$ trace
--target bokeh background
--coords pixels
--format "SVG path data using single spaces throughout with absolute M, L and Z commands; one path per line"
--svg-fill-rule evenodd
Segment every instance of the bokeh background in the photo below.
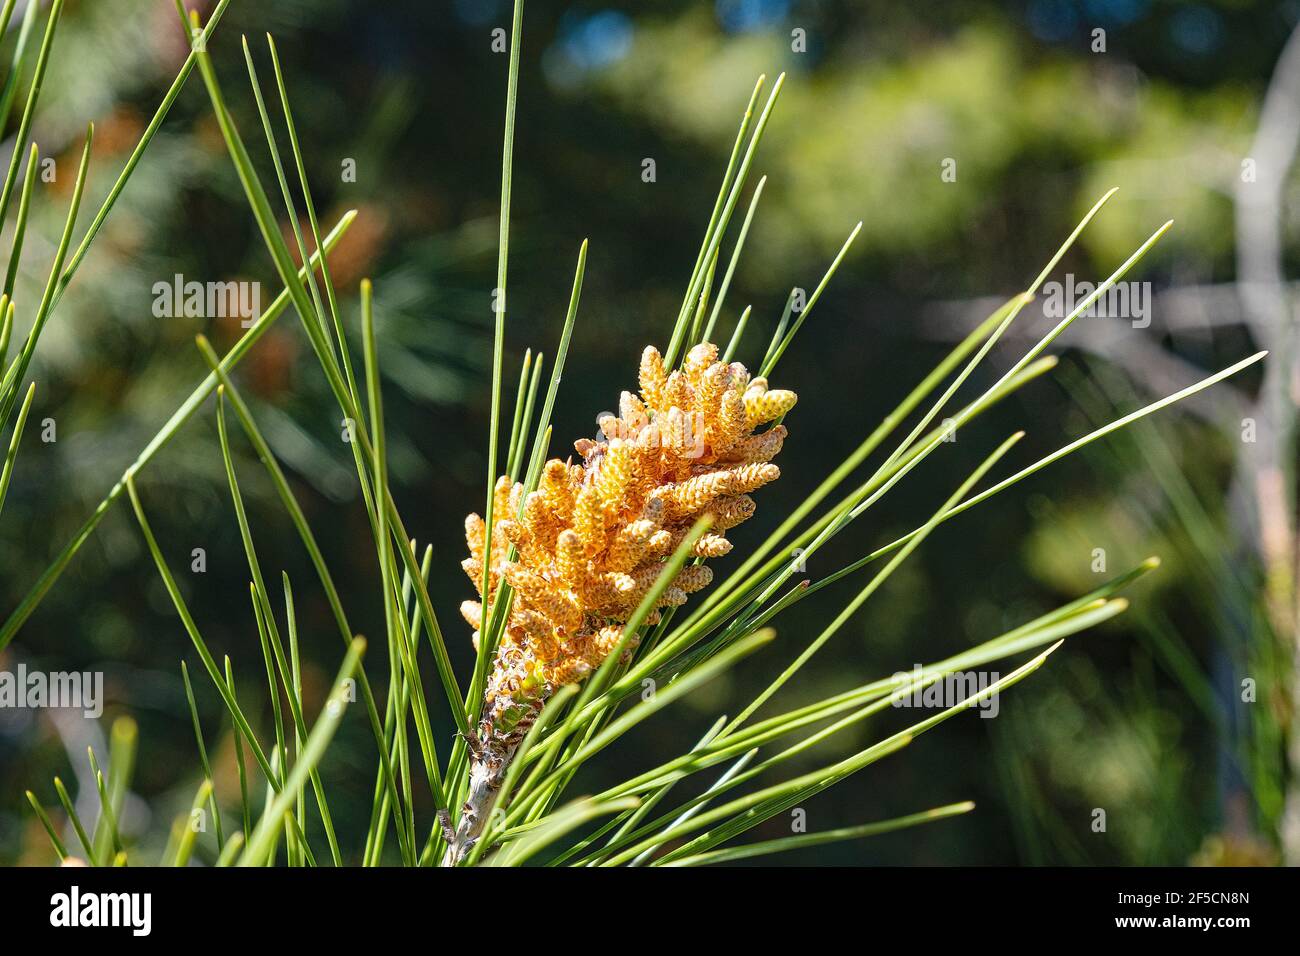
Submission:
M 770 178 L 723 314 L 724 335 L 746 303 L 755 310 L 745 359 L 756 361 L 793 285 L 811 289 L 857 220 L 864 229 L 780 373 L 801 396 L 777 485 L 766 490 L 736 554 L 817 484 L 978 317 L 1028 283 L 1090 205 L 1111 185 L 1122 189 L 1059 269 L 1085 281 L 1104 277 L 1167 218 L 1176 224 L 1135 273 L 1157 291 L 1149 329 L 1101 318 L 1062 341 L 1060 370 L 998 407 L 884 500 L 809 571 L 828 572 L 917 525 L 1002 436 L 1027 427 L 1015 467 L 1261 346 L 1240 293 L 1237 198 L 1271 78 L 1300 13 L 1297 2 L 1115 0 L 889 3 L 836 0 L 529 3 L 525 15 L 512 226 L 507 382 L 529 346 L 553 353 L 581 239 L 591 242 L 582 307 L 554 420 L 559 454 L 632 384 L 641 347 L 667 340 L 743 109 L 757 74 L 790 74 L 754 171 Z M 1261 526 L 1282 534 L 1294 559 L 1293 508 L 1274 524 L 1251 505 L 1260 478 L 1241 431 L 1262 383 L 1255 373 L 1075 456 L 938 531 L 782 696 L 789 705 L 944 657 L 1095 587 L 1095 549 L 1104 548 L 1110 575 L 1157 553 L 1165 563 L 1135 590 L 1132 611 L 1073 642 L 1003 700 L 998 719 L 959 718 L 807 805 L 809 829 L 826 829 L 973 798 L 978 810 L 957 820 L 773 862 L 923 864 L 1168 864 L 1281 861 L 1296 632 L 1282 573 L 1259 562 Z M 473 655 L 455 608 L 464 597 L 462 516 L 482 506 L 505 60 L 493 47 L 493 29 L 510 26 L 506 1 L 235 0 L 211 47 L 235 116 L 263 173 L 270 176 L 238 39 L 245 33 L 269 77 L 263 33 L 276 35 L 322 220 L 361 211 L 333 263 L 354 330 L 358 279 L 374 277 L 395 487 L 411 532 L 436 548 L 431 590 L 463 674 Z M 0 613 L 7 614 L 205 370 L 193 335 L 230 347 L 238 322 L 153 316 L 153 283 L 172 278 L 261 281 L 264 302 L 279 289 L 196 74 L 177 102 L 42 340 L 32 421 L 55 419 L 56 442 L 29 427 L 0 530 Z M 50 863 L 50 850 L 22 794 L 30 786 L 51 806 L 53 773 L 93 802 L 83 754 L 121 713 L 139 720 L 142 750 L 127 827 L 159 843 L 200 777 L 178 664 L 196 661 L 127 509 L 119 503 L 0 660 L 0 667 L 103 670 L 107 711 L 99 723 L 0 709 L 0 863 Z M 68 0 L 33 135 L 59 171 L 35 209 L 18 296 L 37 297 L 89 119 L 97 125 L 86 209 L 100 202 L 186 54 L 171 0 Z M 368 530 L 332 399 L 295 321 L 288 316 L 250 354 L 237 376 L 304 501 L 358 628 L 383 628 Z M 205 548 L 207 572 L 180 576 L 206 637 L 252 686 L 262 666 L 210 403 L 137 481 L 173 567 Z M 774 674 L 835 612 L 810 600 L 781 619 L 778 647 L 668 711 L 587 774 L 592 788 L 672 756 Z M 264 568 L 285 568 L 296 581 L 313 709 L 338 664 L 338 641 L 306 558 L 246 445 L 235 442 Z M 341 831 L 364 826 L 373 774 L 370 734 L 360 718 L 348 722 L 325 766 Z M 231 744 L 219 701 L 200 673 L 195 686 L 223 802 L 238 807 Z M 1016 355 L 999 348 L 972 387 L 989 385 Z M 1049 328 L 1038 304 L 1021 317 L 1026 336 Z M 1293 500 L 1294 461 L 1283 456 L 1282 501 Z M 890 716 L 858 731 L 858 742 L 899 724 Z M 1296 231 L 1294 205 L 1281 204 L 1284 241 Z M 956 182 L 940 177 L 943 160 L 956 159 Z

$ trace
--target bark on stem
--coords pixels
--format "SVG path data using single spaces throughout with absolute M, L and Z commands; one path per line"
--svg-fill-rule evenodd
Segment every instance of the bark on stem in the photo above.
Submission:
M 490 739 L 486 742 L 479 741 L 471 758 L 468 790 L 453 837 L 450 841 L 442 862 L 443 866 L 458 866 L 471 851 L 483 833 L 494 799 L 516 749 L 513 745 L 503 750 Z

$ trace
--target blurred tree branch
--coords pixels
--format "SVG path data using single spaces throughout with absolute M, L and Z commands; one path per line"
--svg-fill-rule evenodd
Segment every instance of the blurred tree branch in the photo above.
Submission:
M 1300 734 L 1295 733 L 1295 718 L 1300 709 L 1300 633 L 1297 629 L 1296 584 L 1297 542 L 1294 506 L 1296 408 L 1300 398 L 1300 355 L 1297 351 L 1295 314 L 1284 276 L 1281 220 L 1283 191 L 1300 145 L 1300 31 L 1297 27 L 1286 44 L 1265 95 L 1260 121 L 1250 153 L 1257 175 L 1240 177 L 1236 197 L 1237 274 L 1248 327 L 1257 343 L 1271 352 L 1261 388 L 1253 409 L 1259 441 L 1241 444 L 1232 497 L 1234 521 L 1262 562 L 1270 618 L 1278 635 L 1289 640 L 1293 665 L 1291 677 L 1289 756 L 1291 777 L 1283 823 L 1282 843 L 1288 865 L 1300 864 Z

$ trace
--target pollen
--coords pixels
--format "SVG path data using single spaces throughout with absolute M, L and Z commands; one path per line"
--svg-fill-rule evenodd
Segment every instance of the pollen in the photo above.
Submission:
M 606 414 L 598 422 L 603 440 L 581 439 L 573 445 L 582 462 L 551 460 L 544 465 L 535 492 L 503 476 L 495 485 L 490 545 L 483 518 L 472 513 L 464 523 L 469 557 L 461 564 L 479 592 L 488 567 L 488 593 L 460 607 L 476 642 L 505 586 L 513 594 L 487 686 L 480 733 L 484 740 L 517 741 L 551 694 L 590 675 L 621 645 L 624 662 L 634 653 L 640 635 L 624 638 L 624 626 L 663 576 L 667 561 L 699 518 L 707 515 L 712 525 L 691 549 L 694 560 L 665 583 L 644 621 L 648 627 L 662 620 L 661 609 L 679 606 L 712 582 L 713 572 L 702 561 L 727 555 L 734 546 L 726 533 L 755 514 L 754 491 L 780 476 L 775 459 L 789 434 L 780 421 L 798 400 L 792 391 L 769 388 L 765 378 L 752 378 L 743 364 L 722 362 L 715 344 L 705 342 L 690 349 L 679 369 L 668 370 L 660 353 L 650 346 L 641 354 L 637 394 L 622 392 L 618 415 Z

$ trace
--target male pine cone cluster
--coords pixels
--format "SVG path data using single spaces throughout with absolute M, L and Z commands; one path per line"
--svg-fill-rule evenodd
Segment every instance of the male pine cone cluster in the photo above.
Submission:
M 694 544 L 693 555 L 704 558 L 723 556 L 733 547 L 723 533 L 751 517 L 756 507 L 749 493 L 780 476 L 773 460 L 788 433 L 783 425 L 756 430 L 784 415 L 797 401 L 793 391 L 769 389 L 765 378 L 752 378 L 742 364 L 718 362 L 718 346 L 705 342 L 690 349 L 681 369 L 667 373 L 660 352 L 649 346 L 643 354 L 639 373 L 640 397 L 623 391 L 617 416 L 603 416 L 599 423 L 604 440 L 579 439 L 574 446 L 583 463 L 553 459 L 546 463 L 537 490 L 525 496 L 521 485 L 501 476 L 495 488 L 490 555 L 485 554 L 485 523 L 477 513 L 465 519 L 470 556 L 461 564 L 482 597 L 485 557 L 489 562 L 489 592 L 485 602 L 465 601 L 460 610 L 478 637 L 504 579 L 514 591 L 514 599 L 486 689 L 481 732 L 482 742 L 515 743 L 553 691 L 589 675 L 620 644 L 624 624 L 658 578 L 662 565 L 702 514 L 711 515 L 711 528 Z M 677 606 L 711 582 L 712 571 L 700 562 L 685 566 L 658 598 L 658 607 Z M 655 624 L 661 611 L 655 607 L 646 623 Z

